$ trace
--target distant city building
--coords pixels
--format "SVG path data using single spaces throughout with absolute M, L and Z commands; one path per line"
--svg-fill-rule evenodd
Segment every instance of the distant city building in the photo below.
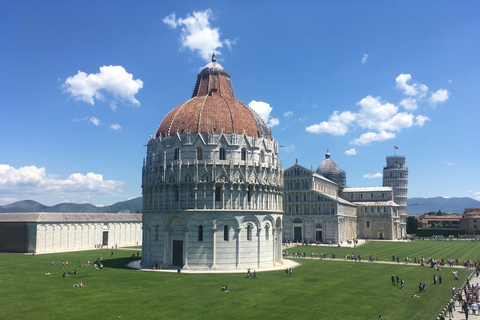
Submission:
M 142 245 L 142 215 L 131 213 L 52 213 L 37 212 L 33 213 L 0 213 L 0 252 L 36 253 L 47 253 L 96 249 L 96 247 L 120 247 Z
M 461 220 L 460 221 L 460 228 L 465 230 L 466 234 L 475 235 L 480 234 L 480 208 L 466 208 L 463 215 Z
M 253 110 L 236 99 L 230 77 L 222 66 L 218 64 L 213 55 L 212 62 L 206 65 L 198 75 L 192 97 L 171 111 L 161 123 L 155 135 L 149 139 L 142 172 L 143 208 L 143 239 L 142 268 L 151 268 L 153 264 L 205 270 L 229 270 L 266 267 L 283 264 L 282 252 L 283 198 L 283 169 L 278 157 L 278 145 L 263 121 Z
M 396 181 L 397 174 L 392 174 L 391 178 L 385 179 L 386 175 L 390 177 L 390 171 L 384 172 L 384 187 L 346 188 L 346 173 L 338 167 L 327 151 L 324 161 L 320 164 L 315 172 L 299 165 L 297 160 L 295 165 L 285 170 L 284 179 L 284 240 L 293 242 L 328 243 L 340 244 L 360 238 L 365 239 L 398 239 L 406 236 L 406 216 L 404 224 L 400 215 L 400 206 L 395 201 L 395 188 L 387 184 Z M 390 161 L 391 157 L 387 157 L 387 169 L 392 165 Z M 403 161 L 403 169 L 405 162 L 405 157 L 401 157 Z M 408 182 L 408 176 L 402 175 L 402 179 L 406 178 Z M 401 184 L 403 188 L 407 184 Z

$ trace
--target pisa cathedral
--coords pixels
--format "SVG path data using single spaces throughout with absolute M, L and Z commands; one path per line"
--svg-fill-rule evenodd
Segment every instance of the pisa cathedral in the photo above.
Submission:
M 250 108 L 236 99 L 230 76 L 213 56 L 212 61 L 205 66 L 198 75 L 191 98 L 175 108 L 166 115 L 155 133 L 148 141 L 142 172 L 143 214 L 142 268 L 151 268 L 153 264 L 197 270 L 239 270 L 264 268 L 282 265 L 282 241 L 299 241 L 341 244 L 357 238 L 380 239 L 396 239 L 405 235 L 406 215 L 407 170 L 404 157 L 387 157 L 387 165 L 384 169 L 384 186 L 373 188 L 346 188 L 346 175 L 330 158 L 329 152 L 315 172 L 297 164 L 284 171 L 278 153 L 278 144 L 261 118 Z
M 406 218 L 408 174 L 408 170 L 405 166 L 405 157 L 399 156 L 386 157 L 387 163 L 383 170 L 383 187 L 346 188 L 346 173 L 338 167 L 327 152 L 325 159 L 318 167 L 316 171 L 304 167 L 298 164 L 298 159 L 295 165 L 285 170 L 284 209 L 284 240 L 295 242 L 343 244 L 356 239 L 383 239 L 394 240 L 406 236 Z

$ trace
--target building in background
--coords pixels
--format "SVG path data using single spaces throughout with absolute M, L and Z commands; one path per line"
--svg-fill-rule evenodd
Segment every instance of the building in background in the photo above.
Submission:
M 406 234 L 407 206 L 408 178 L 408 168 L 405 167 L 406 158 L 403 156 L 386 156 L 387 165 L 383 170 L 383 187 L 392 187 L 394 194 L 394 202 L 399 205 L 399 210 L 401 234 L 403 236 L 407 235 Z
M 385 181 L 389 183 L 396 181 L 397 174 L 391 174 L 392 178 L 384 180 L 384 187 L 351 188 L 346 186 L 346 173 L 337 166 L 327 150 L 324 161 L 320 164 L 315 172 L 299 165 L 297 160 L 295 165 L 285 170 L 284 179 L 284 241 L 319 243 L 330 243 L 341 244 L 358 239 L 398 239 L 406 236 L 406 216 L 404 227 L 400 213 L 400 205 L 395 202 L 395 190 L 393 186 L 385 186 Z M 403 174 L 401 179 L 408 180 L 408 176 Z M 387 168 L 391 164 L 387 156 Z M 406 186 L 406 182 L 402 180 L 402 187 Z M 403 170 L 406 158 L 403 157 Z M 387 171 L 389 177 L 391 171 Z
M 105 248 L 141 245 L 142 241 L 142 215 L 133 213 L 52 213 L 36 212 L 32 213 L 0 213 L 0 252 L 34 253 L 49 253 L 70 251 L 89 250 L 101 247 Z

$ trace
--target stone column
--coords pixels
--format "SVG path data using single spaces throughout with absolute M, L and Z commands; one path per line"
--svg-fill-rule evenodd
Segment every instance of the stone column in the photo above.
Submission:
M 184 228 L 185 239 L 184 244 L 183 252 L 184 258 L 184 268 L 188 269 L 188 255 L 189 241 L 189 230 L 188 228 Z
M 217 230 L 215 226 L 212 229 L 213 236 L 212 239 L 212 262 L 211 269 L 216 269 L 216 234 L 216 230 Z
M 239 269 L 240 263 L 240 233 L 241 229 L 239 226 L 236 230 L 237 239 L 236 244 L 236 269 Z
M 258 227 L 257 232 L 257 237 L 258 251 L 257 257 L 258 262 L 257 265 L 260 269 L 261 263 L 261 232 L 262 228 L 260 227 Z

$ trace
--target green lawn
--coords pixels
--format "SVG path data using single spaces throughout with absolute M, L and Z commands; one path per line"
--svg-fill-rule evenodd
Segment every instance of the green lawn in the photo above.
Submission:
M 114 250 L 114 255 L 110 256 L 112 250 L 89 251 L 40 255 L 29 255 L 0 253 L 0 319 L 143 319 L 299 319 L 377 319 L 380 313 L 384 319 L 433 319 L 443 308 L 449 299 L 452 285 L 459 287 L 472 270 L 458 269 L 460 280 L 455 281 L 448 268 L 442 269 L 443 284 L 432 285 L 432 276 L 440 273 L 428 267 L 408 266 L 401 264 L 362 263 L 325 260 L 297 259 L 302 265 L 294 269 L 292 277 L 286 276 L 284 271 L 258 273 L 258 279 L 245 278 L 244 274 L 183 274 L 156 272 L 143 272 L 122 268 L 134 251 L 126 250 Z M 393 254 L 420 255 L 425 251 L 424 257 L 452 254 L 476 260 L 479 254 L 479 244 L 467 242 L 436 242 L 426 241 L 413 243 L 372 243 L 345 252 L 389 258 Z M 77 267 L 79 260 L 83 265 L 88 260 L 95 260 L 103 255 L 106 259 L 103 269 Z M 62 278 L 61 264 L 64 260 L 69 261 L 69 271 L 77 270 L 78 275 Z M 418 283 L 427 281 L 426 293 L 420 293 L 420 299 L 410 298 L 411 291 L 417 291 Z M 403 290 L 391 284 L 390 278 L 393 273 L 406 281 L 406 286 Z M 81 280 L 86 284 L 86 288 L 72 288 Z M 229 291 L 225 293 L 220 291 L 222 285 L 228 285 Z M 334 248 L 337 256 L 346 249 Z M 318 252 L 326 252 L 327 248 L 316 248 Z M 302 252 L 314 247 L 299 247 Z
M 410 257 L 413 263 L 414 258 L 432 258 L 437 260 L 444 259 L 445 264 L 447 264 L 447 259 L 458 259 L 460 264 L 463 265 L 463 261 L 468 260 L 480 260 L 480 242 L 464 241 L 427 241 L 403 242 L 389 242 L 375 241 L 364 244 L 355 248 L 340 247 L 306 246 L 300 246 L 289 248 L 285 251 L 305 253 L 309 257 L 312 251 L 319 255 L 323 252 L 327 253 L 327 258 L 330 258 L 334 252 L 337 258 L 344 258 L 346 254 L 350 254 L 361 255 L 362 259 L 366 259 L 370 256 L 378 257 L 379 261 L 386 261 L 391 262 L 393 256 L 400 258 L 400 262 L 404 262 L 406 257 Z

